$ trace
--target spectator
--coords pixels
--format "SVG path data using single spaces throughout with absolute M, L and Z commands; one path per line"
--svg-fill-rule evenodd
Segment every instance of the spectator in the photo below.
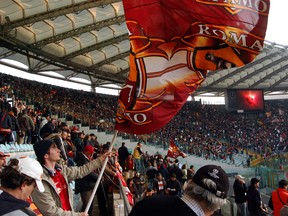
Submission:
M 118 155 L 119 163 L 122 168 L 124 168 L 125 162 L 128 157 L 129 153 L 128 149 L 125 145 L 125 142 L 122 142 L 122 144 L 120 148 L 118 150 Z
M 138 172 L 137 172 L 133 178 L 133 181 L 136 187 L 137 193 L 136 192 L 137 196 L 135 197 L 135 201 L 137 202 L 142 199 L 142 193 L 144 192 L 144 188 L 145 180 L 144 176 Z
M 148 166 L 146 172 L 147 177 L 148 181 L 148 188 L 153 189 L 153 183 L 157 173 L 158 173 L 157 169 L 153 166 L 152 166 L 151 162 L 148 162 Z
M 1 110 L 0 115 L 0 143 L 10 143 L 8 142 L 12 141 L 12 133 L 11 129 L 12 125 L 12 121 L 10 117 L 7 112 L 9 109 L 10 105 L 6 102 L 1 102 L 0 107 Z
M 183 164 L 181 169 L 182 173 L 182 182 L 181 182 L 183 186 L 185 182 L 186 182 L 188 178 L 188 172 L 187 165 L 185 164 Z
M 261 216 L 264 214 L 262 213 L 268 212 L 268 209 L 264 207 L 259 190 L 259 184 L 260 180 L 256 178 L 252 178 L 250 181 L 250 185 L 248 188 L 247 196 L 248 206 L 249 216 Z
M 80 193 L 81 199 L 83 204 L 82 205 L 81 211 L 84 212 L 91 196 L 96 182 L 98 177 L 98 175 L 94 172 L 92 172 L 86 176 L 82 178 L 78 179 L 75 180 L 75 194 L 76 194 Z M 77 166 L 82 166 L 88 163 L 93 159 L 94 149 L 92 146 L 85 146 L 83 152 L 79 152 L 76 158 L 75 159 Z M 88 211 L 89 215 L 92 215 L 93 205 L 92 203 Z
M 28 158 L 22 158 L 18 160 L 13 158 L 13 164 L 9 162 L 9 165 L 4 167 L 3 171 L 0 174 L 1 183 L 0 198 L 0 215 L 16 215 L 14 216 L 22 215 L 20 216 L 29 215 L 36 215 L 29 207 L 30 203 L 26 201 L 29 197 L 33 191 L 36 186 L 37 186 L 39 192 L 44 192 L 44 187 L 41 181 L 41 175 L 43 174 L 43 170 L 40 164 L 36 160 L 26 157 Z
M 71 189 L 70 189 L 68 180 L 73 180 L 78 178 L 82 178 L 90 173 L 94 170 L 101 166 L 102 162 L 107 155 L 106 154 L 84 165 L 79 167 L 74 167 L 60 166 L 56 163 L 60 160 L 60 151 L 55 143 L 51 140 L 42 140 L 36 143 L 35 143 L 33 147 L 37 158 L 43 168 L 44 172 L 42 181 L 45 189 L 45 193 L 40 193 L 40 191 L 36 189 L 32 194 L 32 197 L 34 202 L 43 215 L 47 216 L 64 215 L 86 216 L 89 214 L 82 212 L 78 213 L 73 210 L 73 197 Z
M 190 165 L 190 167 L 191 168 L 187 169 L 187 180 L 192 179 L 193 179 L 193 178 L 195 174 L 195 172 L 194 165 Z
M 9 154 L 5 154 L 2 152 L 0 152 L 0 173 L 2 169 L 6 164 L 6 157 L 10 157 L 10 155 Z
M 123 171 L 124 169 L 124 174 L 126 181 L 128 178 L 132 178 L 134 175 L 135 169 L 134 165 L 134 161 L 131 154 L 129 154 L 127 159 L 125 161 Z
M 133 157 L 135 166 L 135 171 L 137 172 L 141 172 L 142 170 L 141 163 L 141 159 L 143 154 L 142 149 L 141 150 L 142 145 L 139 141 L 134 149 L 133 153 Z
M 130 216 L 160 216 L 158 215 L 173 216 L 177 215 L 186 216 L 209 216 L 213 214 L 213 212 L 219 209 L 221 205 L 225 204 L 226 202 L 227 193 L 229 188 L 229 182 L 228 177 L 224 170 L 221 167 L 213 165 L 207 165 L 200 168 L 196 173 L 194 177 L 194 181 L 190 180 L 187 187 L 184 192 L 184 194 L 181 198 L 178 196 L 154 196 L 148 199 L 144 199 L 135 205 L 129 215 Z
M 174 196 L 181 196 L 181 183 L 176 179 L 176 175 L 173 173 L 172 173 L 166 183 L 166 194 Z
M 235 178 L 235 180 L 233 186 L 234 194 L 235 198 L 235 202 L 237 206 L 237 216 L 246 216 L 246 208 L 247 208 L 246 204 L 247 198 L 246 196 L 247 192 L 247 188 L 245 182 L 244 177 L 240 175 L 236 175 Z
M 283 179 L 279 181 L 279 186 L 277 189 L 273 191 L 271 197 L 272 197 L 273 209 L 274 210 L 273 215 L 276 216 L 283 216 L 280 214 L 280 210 L 283 206 L 288 204 L 288 182 L 285 180 Z
M 156 176 L 153 181 L 153 190 L 154 190 L 156 194 L 163 194 L 161 195 L 165 194 L 166 186 L 166 182 L 164 178 L 162 177 L 161 173 L 157 173 Z

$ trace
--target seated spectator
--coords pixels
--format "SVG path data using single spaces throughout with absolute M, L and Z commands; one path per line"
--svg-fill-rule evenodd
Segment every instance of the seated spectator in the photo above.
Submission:
M 44 187 L 42 183 L 41 178 L 43 171 L 42 166 L 36 160 L 27 157 L 27 158 L 16 159 L 10 160 L 9 165 L 4 167 L 3 171 L 0 174 L 1 183 L 0 198 L 0 215 L 13 215 L 17 216 L 32 215 L 36 215 L 29 207 L 30 203 L 25 200 L 28 200 L 35 187 L 37 187 L 39 192 L 44 192 Z

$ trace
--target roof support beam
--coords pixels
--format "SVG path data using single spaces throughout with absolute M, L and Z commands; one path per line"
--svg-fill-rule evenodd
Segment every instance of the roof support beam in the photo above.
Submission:
M 119 59 L 125 58 L 125 57 L 129 56 L 130 52 L 131 51 L 127 51 L 122 53 L 121 53 L 112 57 L 106 59 L 98 63 L 93 65 L 90 67 L 88 67 L 92 69 L 96 68 L 95 69 L 99 68 L 104 65 L 107 64 L 108 64 Z
M 48 44 L 55 42 L 60 41 L 67 38 L 83 34 L 84 33 L 110 26 L 116 24 L 121 23 L 125 21 L 125 19 L 124 15 L 122 16 L 116 17 L 99 22 L 88 25 L 80 28 L 74 29 L 70 31 L 57 35 L 54 36 L 37 42 L 29 46 L 38 47 L 42 47 Z
M 243 66 L 239 68 L 234 71 L 232 72 L 234 73 L 229 73 L 226 75 L 222 77 L 217 80 L 206 86 L 206 88 L 209 87 L 217 85 L 219 83 L 220 83 L 233 76 L 234 74 L 239 73 L 244 70 L 249 68 L 259 63 L 258 61 L 252 61 L 254 62 L 250 62 L 250 63 Z M 263 61 L 270 58 L 275 57 L 273 56 L 278 55 L 280 54 L 273 53 L 273 54 L 265 56 L 266 57 L 261 58 L 261 61 Z
M 283 59 L 284 58 L 281 58 L 275 61 L 270 63 L 271 64 L 266 65 L 260 69 L 255 72 L 255 73 L 247 74 L 247 76 L 245 76 L 240 79 L 229 86 L 229 88 L 232 88 L 236 86 L 244 80 L 246 80 L 254 76 L 255 76 L 256 73 L 258 74 L 265 70 L 269 67 L 276 65 L 283 61 Z M 275 53 L 276 56 L 276 54 L 279 55 L 279 53 Z M 284 59 L 287 59 L 287 55 L 286 57 Z
M 109 45 L 111 45 L 115 43 L 117 43 L 124 40 L 128 40 L 128 34 L 124 34 L 114 38 L 104 41 L 100 43 L 94 44 L 96 45 L 90 46 L 85 48 L 69 54 L 62 58 L 63 59 L 70 59 L 82 54 L 97 50 Z
M 54 9 L 56 10 L 47 11 L 43 13 L 34 15 L 20 20 L 9 22 L 1 26 L 0 27 L 0 33 L 3 34 L 3 32 L 9 32 L 11 29 L 16 28 L 22 26 L 29 25 L 29 24 L 49 19 L 67 14 L 92 8 L 113 3 L 119 2 L 122 0 L 104 0 L 98 1 L 92 0 L 88 0 L 77 4 L 73 4 L 65 7 Z M 9 21 L 9 16 L 8 19 Z

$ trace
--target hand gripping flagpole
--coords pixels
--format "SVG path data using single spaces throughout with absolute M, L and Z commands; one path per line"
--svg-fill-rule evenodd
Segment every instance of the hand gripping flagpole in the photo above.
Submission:
M 88 203 L 86 207 L 84 212 L 87 213 L 88 213 L 90 207 L 92 203 L 95 196 L 95 194 L 96 192 L 103 175 L 105 168 L 108 162 L 109 157 L 107 156 L 105 159 L 104 163 L 103 164 L 99 175 L 96 182 L 93 190 Z M 116 129 L 114 135 L 115 136 L 113 136 L 111 144 L 109 148 L 109 151 L 107 152 L 111 152 L 117 136 L 118 131 Z

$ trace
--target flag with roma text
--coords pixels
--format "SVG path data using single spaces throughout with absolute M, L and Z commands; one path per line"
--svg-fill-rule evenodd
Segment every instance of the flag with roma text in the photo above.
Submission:
M 182 156 L 184 159 L 186 156 L 186 154 L 179 149 L 179 148 L 172 139 L 171 139 L 167 154 L 167 156 L 175 159 L 180 156 Z
M 263 48 L 267 25 L 270 4 L 270 0 L 184 0 L 180 1 L 170 0 L 123 0 L 124 9 L 130 42 L 130 72 L 128 78 L 119 95 L 115 129 L 124 132 L 136 134 L 143 134 L 157 131 L 163 127 L 177 114 L 188 98 L 204 81 L 208 71 L 215 71 L 235 67 L 240 67 L 254 60 Z

